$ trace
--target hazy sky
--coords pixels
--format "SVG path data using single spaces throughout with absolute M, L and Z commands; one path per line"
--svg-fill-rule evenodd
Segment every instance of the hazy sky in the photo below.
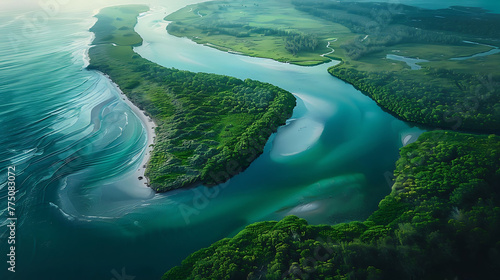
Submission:
M 0 13 L 4 13 L 9 10 L 14 9 L 20 9 L 33 11 L 47 9 L 57 9 L 64 10 L 85 9 L 92 10 L 98 7 L 121 4 L 136 3 L 140 3 L 156 5 L 161 4 L 166 5 L 183 6 L 193 2 L 200 2 L 193 0 L 0 0 Z M 374 0 L 377 1 L 383 1 L 395 3 L 400 3 L 412 5 L 423 5 L 427 7 L 441 8 L 452 5 L 475 6 L 483 7 L 500 12 L 500 0 Z M 356 0 L 359 1 L 373 1 L 371 0 Z M 252 0 L 246 0 L 245 2 L 252 2 Z M 350 1 L 348 0 L 340 0 L 343 1 Z
M 385 2 L 398 3 L 417 6 L 422 6 L 428 8 L 443 8 L 456 5 L 462 6 L 481 7 L 496 11 L 498 13 L 500 13 L 500 0 L 340 0 L 343 1 L 348 1 L 371 2 Z
M 186 5 L 195 1 L 193 0 L 0 0 L 0 11 L 4 11 L 13 9 L 34 10 L 32 11 L 38 10 L 49 9 L 53 11 L 54 9 L 63 10 L 87 9 L 90 10 L 103 6 L 125 4 L 140 4 L 140 3 L 156 5 L 157 4 L 169 4 L 174 3 L 178 5 L 182 4 Z

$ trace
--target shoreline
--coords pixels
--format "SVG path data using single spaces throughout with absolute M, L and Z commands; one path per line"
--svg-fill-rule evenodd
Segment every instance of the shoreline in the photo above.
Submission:
M 155 129 L 157 125 L 151 117 L 147 115 L 146 111 L 142 110 L 133 103 L 123 92 L 120 88 L 107 74 L 97 71 L 97 72 L 105 77 L 119 93 L 119 96 L 124 103 L 126 103 L 141 122 L 146 131 L 147 138 L 146 149 L 143 151 L 144 155 L 138 169 L 134 171 L 134 177 L 140 181 L 144 181 L 145 186 L 149 188 L 150 183 L 149 178 L 145 175 L 145 171 L 149 162 L 151 158 L 151 152 L 152 152 L 156 137 Z M 142 179 L 138 178 L 142 177 Z
M 151 152 L 152 152 L 156 137 L 155 128 L 157 125 L 151 117 L 147 115 L 145 111 L 136 106 L 123 92 L 117 84 L 105 73 L 95 70 L 91 70 L 107 79 L 111 84 L 119 93 L 118 97 L 125 103 L 126 103 L 139 120 L 141 121 L 142 125 L 146 131 L 147 141 L 145 150 L 142 150 L 144 154 L 138 169 L 134 170 L 132 176 L 136 178 L 139 182 L 143 181 L 146 188 L 149 188 L 150 183 L 149 178 L 144 174 L 151 158 Z M 87 68 L 90 64 L 89 49 L 94 47 L 93 42 L 95 38 L 95 33 L 89 31 L 90 35 L 90 40 L 83 54 L 84 65 L 82 70 Z M 93 19 L 99 13 L 101 9 L 97 10 L 94 10 Z M 97 23 L 97 17 L 96 19 L 88 30 Z
M 125 96 L 121 97 L 133 110 L 148 129 L 149 141 L 142 143 L 147 143 L 148 148 L 135 155 L 145 155 L 140 161 L 142 166 L 138 168 L 134 175 L 140 178 L 145 172 L 144 166 L 149 162 L 149 187 L 158 192 L 165 192 L 169 190 L 192 186 L 195 181 L 209 186 L 221 183 L 216 172 L 223 169 L 226 161 L 235 160 L 242 165 L 241 169 L 248 167 L 255 156 L 242 153 L 236 154 L 229 154 L 218 151 L 221 145 L 233 149 L 232 145 L 236 145 L 237 141 L 248 141 L 253 137 L 269 137 L 273 130 L 292 114 L 296 99 L 290 93 L 275 86 L 255 81 L 241 81 L 253 90 L 250 94 L 257 93 L 260 87 L 265 88 L 276 95 L 274 102 L 268 101 L 270 107 L 266 110 L 262 109 L 265 114 L 260 118 L 253 116 L 250 123 L 243 122 L 236 118 L 233 122 L 236 127 L 233 131 L 251 125 L 251 129 L 249 133 L 242 136 L 235 134 L 231 134 L 231 139 L 226 143 L 211 141 L 206 143 L 205 139 L 216 139 L 217 134 L 203 133 L 197 136 L 190 132 L 199 129 L 198 124 L 208 124 L 219 123 L 224 124 L 218 115 L 219 111 L 228 108 L 221 105 L 201 110 L 196 110 L 190 115 L 186 114 L 181 108 L 173 107 L 174 111 L 156 110 L 148 105 L 136 104 L 145 109 L 146 113 L 142 112 L 129 100 Z M 124 32 L 116 32 L 106 33 L 107 28 L 113 31 L 108 22 L 94 24 L 104 31 L 95 32 L 98 43 L 90 49 L 89 53 L 91 57 L 90 70 L 97 70 L 107 77 L 111 77 L 118 92 L 130 94 L 126 81 L 149 81 L 155 86 L 163 88 L 175 88 L 174 94 L 181 93 L 176 89 L 181 86 L 189 93 L 195 93 L 196 97 L 186 96 L 185 104 L 198 106 L 201 104 L 200 97 L 212 99 L 214 91 L 209 89 L 200 90 L 198 85 L 186 85 L 173 76 L 178 71 L 163 67 L 159 70 L 165 74 L 166 81 L 154 80 L 134 71 L 128 71 L 127 65 L 131 63 L 141 66 L 161 67 L 137 55 L 132 46 L 139 46 L 141 37 L 138 33 L 133 33 L 134 40 L 122 39 L 126 42 L 118 45 L 123 46 L 118 50 L 109 45 L 125 36 Z M 193 140 L 193 145 L 205 144 L 210 153 L 220 155 L 217 159 L 203 151 L 197 153 L 198 158 L 186 160 L 182 156 L 175 154 L 177 147 L 170 144 L 168 139 L 155 139 L 153 129 L 155 124 L 146 116 L 148 115 L 160 124 L 162 120 L 166 120 L 172 114 L 181 114 L 180 118 L 173 121 L 171 125 L 175 127 L 182 125 L 183 131 L 174 144 L 179 145 L 185 140 Z M 180 73 L 183 79 L 193 79 L 199 76 L 203 78 L 207 77 L 214 80 L 215 92 L 225 95 L 233 95 L 227 91 L 227 80 L 226 76 L 212 74 L 201 74 L 185 71 Z M 111 18 L 125 18 L 132 25 L 135 14 L 128 10 L 124 11 L 117 8 L 113 8 L 101 13 Z M 150 145 L 156 143 L 156 149 L 160 144 L 161 152 L 170 157 L 184 160 L 179 162 L 174 162 L 163 156 L 159 164 L 151 164 L 152 157 L 148 154 L 152 151 Z M 153 91 L 150 87 L 143 86 L 136 91 L 141 97 Z M 265 143 L 258 142 L 254 149 L 262 153 Z M 223 178 L 224 181 L 240 172 L 239 168 Z M 111 34 L 117 38 L 112 40 L 103 40 Z M 190 116 L 198 117 L 204 115 L 208 116 L 191 121 Z M 215 173 L 207 173 L 200 177 L 205 168 Z M 268 124 L 271 129 L 260 131 Z M 139 11 L 146 10 L 142 6 L 135 9 Z M 237 111 L 233 113 L 238 117 L 241 112 Z M 223 111 L 225 115 L 233 112 Z M 203 166 L 207 161 L 209 166 Z M 187 146 L 184 150 L 191 149 Z M 258 106 L 252 102 L 252 106 Z M 168 172 L 168 176 L 162 175 Z

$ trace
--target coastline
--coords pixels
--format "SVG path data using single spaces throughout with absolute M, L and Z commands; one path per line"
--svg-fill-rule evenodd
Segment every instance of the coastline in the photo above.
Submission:
M 110 81 L 113 86 L 120 94 L 122 101 L 128 105 L 131 109 L 134 114 L 138 117 L 146 131 L 147 137 L 146 149 L 143 151 L 144 155 L 138 169 L 134 171 L 134 177 L 140 181 L 144 181 L 145 186 L 149 188 L 149 178 L 145 175 L 145 171 L 149 162 L 151 158 L 151 152 L 152 152 L 156 137 L 155 130 L 156 124 L 152 118 L 148 116 L 146 112 L 135 105 L 123 92 L 120 88 L 107 74 L 97 71 L 100 74 Z M 141 177 L 144 179 L 139 179 Z
M 145 111 L 136 106 L 123 92 L 117 84 L 106 74 L 102 72 L 95 70 L 89 70 L 94 71 L 99 75 L 108 80 L 111 84 L 119 93 L 119 98 L 130 107 L 132 111 L 141 122 L 146 131 L 147 137 L 146 149 L 143 151 L 144 155 L 138 169 L 135 170 L 133 175 L 137 180 L 142 181 L 144 180 L 144 185 L 149 188 L 149 178 L 145 175 L 145 171 L 150 160 L 152 151 L 154 146 L 156 137 L 155 128 L 157 125 L 151 117 L 147 115 Z M 85 51 L 84 56 L 84 70 L 90 63 L 90 59 L 88 54 L 88 50 L 93 46 L 89 44 L 89 48 Z
M 89 51 L 91 62 L 87 69 L 99 71 L 108 75 L 128 97 L 133 91 L 139 95 L 137 101 L 135 97 L 131 100 L 146 111 L 147 115 L 137 109 L 134 112 L 148 128 L 150 137 L 153 141 L 148 141 L 148 146 L 154 143 L 155 157 L 147 155 L 151 148 L 135 154 L 142 156 L 142 152 L 146 152 L 146 158 L 142 159 L 142 167 L 138 167 L 135 176 L 140 177 L 144 174 L 144 165 L 149 162 L 148 173 L 149 187 L 159 193 L 200 183 L 210 186 L 224 182 L 247 167 L 264 148 L 264 144 L 261 140 L 253 146 L 255 153 L 227 153 L 223 148 L 234 150 L 237 144 L 246 145 L 253 144 L 253 138 L 265 139 L 291 116 L 296 102 L 292 94 L 273 85 L 252 80 L 237 80 L 227 76 L 204 73 L 197 73 L 158 66 L 138 55 L 132 48 L 141 44 L 143 38 L 136 32 L 132 34 L 131 27 L 137 25 L 136 13 L 147 9 L 141 6 L 131 6 L 127 8 L 111 8 L 100 11 L 105 17 L 122 19 L 120 23 L 97 21 L 92 30 L 95 34 L 94 45 Z M 238 98 L 243 99 L 245 95 L 258 95 L 260 91 L 266 90 L 266 96 L 275 96 L 260 102 L 269 105 L 265 107 L 258 107 L 259 103 L 255 101 L 248 105 L 257 114 L 252 115 L 240 108 L 233 110 L 233 104 L 222 104 L 210 102 L 212 106 L 203 106 L 201 98 L 214 102 L 214 92 L 221 96 L 234 96 L 228 89 L 237 89 Z M 173 89 L 174 98 L 182 98 L 182 105 L 192 105 L 202 108 L 188 113 L 171 100 L 170 96 L 158 94 L 156 87 L 164 89 L 168 84 L 168 89 Z M 154 140 L 153 131 L 154 125 L 167 126 L 175 130 L 178 135 Z M 199 125 L 210 128 L 214 123 L 226 126 L 227 130 L 201 131 Z M 185 85 L 185 80 L 210 80 L 210 88 L 201 86 L 201 82 Z M 143 98 L 155 98 L 154 102 L 164 102 L 173 106 L 156 106 L 151 103 L 142 103 Z M 241 167 L 228 172 L 225 164 L 231 160 L 236 161 Z M 218 135 L 232 138 L 218 143 Z M 242 83 L 250 89 L 245 92 L 241 92 Z M 152 123 L 146 115 L 153 117 L 157 124 Z M 184 145 L 185 140 L 190 140 L 190 146 Z M 116 24 L 128 27 L 116 29 Z M 131 64 L 138 66 L 134 68 L 127 67 Z M 132 109 L 137 107 L 127 102 Z M 219 172 L 224 172 L 224 176 L 218 176 Z M 171 120 L 172 115 L 180 117 Z M 120 47 L 112 47 L 114 42 Z M 241 136 L 240 131 L 248 132 Z M 156 156 L 160 152 L 158 162 Z M 149 71 L 145 76 L 143 71 Z
M 146 131 L 147 139 L 146 147 L 143 151 L 144 154 L 138 168 L 133 172 L 133 177 L 140 181 L 144 182 L 145 187 L 149 188 L 150 183 L 149 178 L 144 174 L 151 157 L 151 153 L 156 140 L 155 128 L 157 125 L 151 117 L 147 115 L 145 111 L 136 106 L 123 92 L 117 84 L 105 73 L 96 70 L 92 70 L 107 79 L 115 89 L 119 92 L 119 96 L 125 104 L 126 103 L 132 111 L 141 122 Z M 89 42 L 83 54 L 83 63 L 84 61 L 83 69 L 87 69 L 90 64 L 89 50 L 96 45 L 92 44 L 96 36 L 94 32 L 90 32 L 90 29 L 94 26 L 97 21 L 96 15 L 102 10 L 100 9 L 93 11 L 93 17 L 95 20 L 92 24 L 92 26 L 88 28 L 90 34 Z

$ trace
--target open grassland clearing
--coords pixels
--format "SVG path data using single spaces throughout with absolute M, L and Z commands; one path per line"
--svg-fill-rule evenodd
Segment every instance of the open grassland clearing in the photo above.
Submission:
M 252 3 L 241 1 L 218 1 L 202 3 L 188 6 L 166 17 L 167 21 L 172 21 L 167 29 L 171 34 L 182 37 L 187 37 L 201 44 L 214 45 L 223 50 L 230 50 L 247 55 L 274 59 L 280 61 L 303 65 L 314 65 L 329 61 L 330 59 L 320 55 L 332 51 L 326 47 L 330 38 L 340 38 L 335 44 L 340 44 L 354 38 L 354 34 L 345 26 L 318 18 L 297 10 L 287 1 L 272 1 L 256 1 Z

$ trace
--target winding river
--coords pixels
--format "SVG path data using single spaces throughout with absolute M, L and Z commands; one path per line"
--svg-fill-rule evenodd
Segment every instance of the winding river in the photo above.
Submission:
M 275 84 L 295 94 L 299 100 L 293 117 L 270 138 L 263 153 L 248 169 L 217 188 L 200 187 L 154 195 L 135 175 L 147 151 L 147 135 L 145 126 L 128 106 L 112 83 L 102 75 L 86 69 L 85 53 L 92 38 L 88 29 L 95 21 L 89 12 L 76 12 L 53 17 L 47 23 L 32 30 L 18 22 L 24 14 L 3 16 L 0 34 L 25 34 L 15 40 L 4 40 L 0 49 L 0 85 L 2 100 L 0 111 L 0 183 L 0 200 L 5 204 L 7 193 L 7 166 L 15 166 L 17 187 L 15 213 L 17 220 L 16 274 L 0 272 L 1 279 L 111 279 L 124 271 L 141 279 L 156 279 L 191 253 L 222 238 L 233 235 L 249 223 L 280 218 L 292 214 L 305 218 L 312 224 L 329 224 L 366 218 L 376 207 L 381 198 L 390 192 L 390 179 L 400 147 L 415 140 L 422 131 L 396 119 L 350 85 L 329 75 L 325 70 L 336 62 L 313 67 L 303 67 L 223 52 L 168 35 L 162 18 L 170 11 L 157 7 L 140 17 L 136 30 L 144 39 L 144 44 L 134 50 L 144 57 L 164 66 L 193 71 L 201 71 L 254 79 Z M 0 260 L 5 263 L 7 248 L 6 235 L 7 211 L 2 211 Z

